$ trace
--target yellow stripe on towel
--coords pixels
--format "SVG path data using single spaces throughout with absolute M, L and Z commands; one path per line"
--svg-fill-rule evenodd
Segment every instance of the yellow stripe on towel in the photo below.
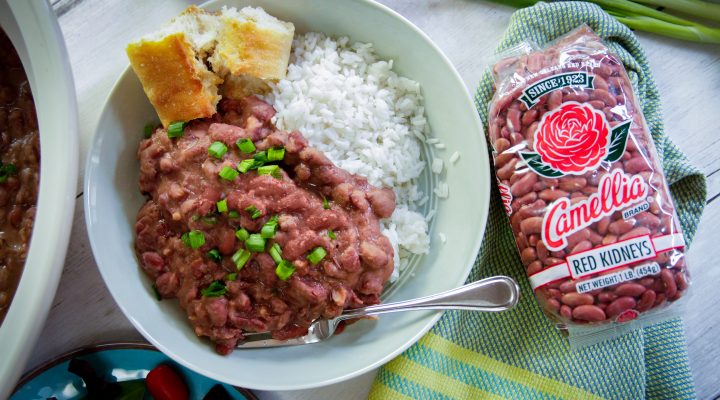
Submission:
M 445 356 L 456 360 L 460 362 L 488 372 L 507 380 L 512 381 L 542 393 L 561 398 L 584 399 L 603 399 L 598 396 L 574 386 L 542 376 L 521 368 L 506 364 L 484 355 L 462 347 L 433 333 L 429 332 L 418 342 Z M 448 380 L 453 380 L 448 385 L 456 385 L 460 382 L 447 377 Z M 406 375 L 413 370 L 405 370 Z

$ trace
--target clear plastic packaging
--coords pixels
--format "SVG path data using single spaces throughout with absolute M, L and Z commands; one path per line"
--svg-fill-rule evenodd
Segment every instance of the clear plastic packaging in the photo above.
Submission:
M 529 281 L 543 310 L 560 328 L 569 330 L 571 335 L 591 337 L 593 342 L 669 315 L 666 309 L 685 294 L 690 282 L 684 252 L 685 244 L 656 150 L 628 76 L 622 64 L 587 26 L 581 26 L 542 50 L 525 43 L 493 66 L 497 89 L 489 109 L 488 125 L 499 189 Z

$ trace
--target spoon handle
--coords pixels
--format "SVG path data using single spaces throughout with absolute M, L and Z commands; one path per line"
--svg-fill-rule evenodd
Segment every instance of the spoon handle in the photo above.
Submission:
M 495 276 L 471 283 L 451 290 L 428 296 L 410 300 L 370 306 L 346 311 L 334 320 L 336 321 L 393 312 L 413 310 L 444 310 L 449 309 L 494 312 L 506 310 L 516 305 L 519 297 L 519 287 L 513 279 L 505 276 Z

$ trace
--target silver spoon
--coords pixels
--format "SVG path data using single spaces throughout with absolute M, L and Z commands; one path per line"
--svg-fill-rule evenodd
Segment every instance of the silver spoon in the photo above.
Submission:
M 376 305 L 355 309 L 347 310 L 337 318 L 317 320 L 311 324 L 306 335 L 286 340 L 277 340 L 272 338 L 269 332 L 245 334 L 245 339 L 237 345 L 237 348 L 262 348 L 299 345 L 315 343 L 325 340 L 333 336 L 339 323 L 344 320 L 353 319 L 387 313 L 415 310 L 446 310 L 450 309 L 492 312 L 504 311 L 516 305 L 519 297 L 519 287 L 513 279 L 505 276 L 496 276 L 477 281 L 451 290 L 428 296 L 410 300 Z

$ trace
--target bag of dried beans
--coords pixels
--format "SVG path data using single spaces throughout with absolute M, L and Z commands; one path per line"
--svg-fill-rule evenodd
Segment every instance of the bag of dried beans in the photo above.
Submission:
M 517 48 L 494 65 L 496 91 L 489 109 L 488 124 L 498 186 L 530 284 L 542 309 L 559 327 L 570 332 L 570 337 L 609 337 L 669 316 L 668 307 L 685 294 L 690 282 L 684 252 L 684 240 L 656 150 L 628 76 L 622 64 L 587 26 L 581 26 L 542 50 L 528 43 Z

